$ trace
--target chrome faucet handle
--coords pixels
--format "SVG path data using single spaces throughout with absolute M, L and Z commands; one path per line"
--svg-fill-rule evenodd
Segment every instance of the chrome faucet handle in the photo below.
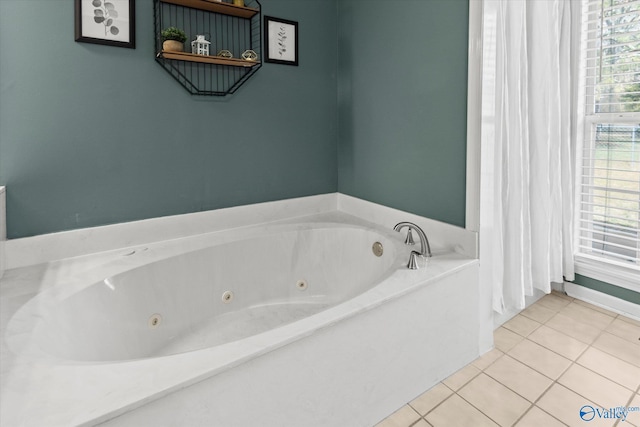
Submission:
M 418 262 L 417 260 L 420 255 L 417 251 L 412 251 L 410 255 L 409 262 L 408 260 L 407 267 L 410 269 L 419 269 Z
M 411 227 L 408 227 L 408 231 L 404 244 L 407 245 L 415 245 L 415 242 L 413 238 L 412 229 Z

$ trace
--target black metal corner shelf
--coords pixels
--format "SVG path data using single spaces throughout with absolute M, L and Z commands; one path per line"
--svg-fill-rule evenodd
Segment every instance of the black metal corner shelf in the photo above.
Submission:
M 224 96 L 233 93 L 253 75 L 262 65 L 260 61 L 250 61 L 239 58 L 245 50 L 253 50 L 261 58 L 261 38 L 262 34 L 261 21 L 261 6 L 258 0 L 245 0 L 244 7 L 214 0 L 154 0 L 156 52 L 156 61 L 177 81 L 193 95 L 212 96 Z M 199 34 L 205 34 L 211 42 L 210 49 L 211 56 L 197 55 L 185 52 L 163 51 L 161 33 L 163 29 L 171 26 L 178 27 L 186 33 L 188 39 L 184 46 L 190 46 L 190 42 Z M 221 50 L 227 50 L 234 54 L 233 59 L 214 55 Z

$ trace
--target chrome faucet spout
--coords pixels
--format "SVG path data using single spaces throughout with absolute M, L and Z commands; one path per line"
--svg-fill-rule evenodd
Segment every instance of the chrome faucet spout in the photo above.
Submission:
M 409 227 L 410 231 L 412 229 L 418 233 L 420 240 L 421 249 L 419 255 L 426 257 L 432 257 L 430 245 L 427 237 L 424 231 L 420 227 L 413 223 L 409 222 L 400 222 L 394 226 L 394 230 L 399 232 L 402 228 Z

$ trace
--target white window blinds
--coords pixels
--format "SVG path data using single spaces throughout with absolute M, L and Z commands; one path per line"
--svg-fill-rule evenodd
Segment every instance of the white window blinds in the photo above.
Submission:
M 587 0 L 584 26 L 586 38 L 584 46 L 586 62 L 586 110 L 582 165 L 582 180 L 579 186 L 581 199 L 578 225 L 579 229 L 579 255 L 605 261 L 609 263 L 640 270 L 640 30 L 640 0 Z

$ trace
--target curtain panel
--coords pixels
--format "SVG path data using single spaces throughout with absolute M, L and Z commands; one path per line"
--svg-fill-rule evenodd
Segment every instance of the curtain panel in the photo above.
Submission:
M 580 1 L 563 0 L 533 1 L 518 0 L 484 0 L 483 5 L 483 105 L 482 117 L 480 247 L 481 281 L 490 281 L 493 287 L 493 309 L 501 314 L 506 309 L 522 309 L 525 305 L 525 296 L 533 294 L 534 287 L 549 294 L 552 282 L 574 279 L 573 253 L 574 193 L 576 138 L 575 112 L 578 98 L 578 79 L 574 75 L 579 59 L 579 45 Z

